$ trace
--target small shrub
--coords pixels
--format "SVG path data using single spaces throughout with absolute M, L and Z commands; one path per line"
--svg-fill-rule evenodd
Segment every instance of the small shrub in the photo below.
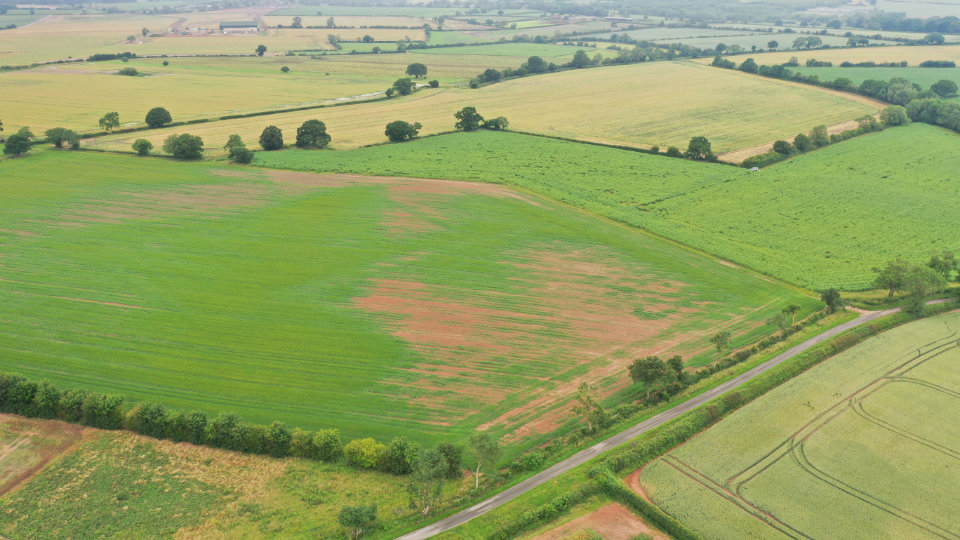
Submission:
M 142 138 L 136 140 L 132 145 L 132 149 L 137 152 L 138 156 L 144 156 L 148 155 L 153 148 L 152 142 Z
M 139 74 L 138 69 L 131 67 L 126 67 L 118 70 L 117 75 L 130 76 L 138 76 Z

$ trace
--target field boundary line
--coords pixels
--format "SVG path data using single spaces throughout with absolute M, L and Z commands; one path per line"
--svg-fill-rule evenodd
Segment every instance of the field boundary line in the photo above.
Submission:
M 740 386 L 807 350 L 851 329 L 861 326 L 880 318 L 901 312 L 900 307 L 880 311 L 870 312 L 850 321 L 845 322 L 808 339 L 767 361 L 694 397 L 587 448 L 535 475 L 483 501 L 443 519 L 399 537 L 399 540 L 419 540 L 428 538 L 455 528 L 460 525 L 489 512 L 581 465 L 645 433 L 687 413 Z M 943 303 L 948 300 L 931 300 L 927 305 Z

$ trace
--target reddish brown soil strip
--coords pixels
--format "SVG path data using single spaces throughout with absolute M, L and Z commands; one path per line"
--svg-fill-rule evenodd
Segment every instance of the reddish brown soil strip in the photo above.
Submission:
M 669 540 L 668 536 L 654 529 L 619 503 L 610 503 L 588 514 L 579 517 L 546 533 L 537 536 L 532 540 L 559 540 L 581 531 L 593 531 L 606 540 L 630 540 L 642 534 L 650 535 L 655 540 Z
M 21 486 L 41 471 L 54 460 L 72 451 L 84 436 L 89 436 L 89 430 L 79 426 L 51 420 L 31 420 L 8 414 L 0 414 L 0 423 L 6 432 L 15 436 L 13 440 L 0 446 L 0 495 L 8 494 Z
M 625 478 L 624 480 L 627 486 L 649 503 L 653 504 L 648 495 L 643 488 L 641 479 L 640 479 L 645 466 L 638 469 Z

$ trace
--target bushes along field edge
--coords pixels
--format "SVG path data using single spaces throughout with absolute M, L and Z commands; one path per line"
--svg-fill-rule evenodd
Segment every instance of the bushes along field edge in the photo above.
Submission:
M 597 494 L 605 495 L 628 506 L 645 519 L 676 539 L 698 539 L 698 535 L 655 505 L 646 501 L 631 490 L 619 476 L 626 470 L 636 470 L 700 433 L 740 407 L 824 361 L 882 332 L 917 319 L 939 314 L 954 308 L 955 301 L 928 307 L 921 317 L 900 313 L 857 327 L 815 346 L 706 404 L 648 433 L 605 456 L 590 471 L 590 480 L 578 486 L 571 486 L 568 492 L 530 511 L 525 512 L 511 523 L 501 525 L 497 532 L 486 537 L 492 540 L 503 540 L 514 537 L 551 522 L 570 511 L 574 506 Z

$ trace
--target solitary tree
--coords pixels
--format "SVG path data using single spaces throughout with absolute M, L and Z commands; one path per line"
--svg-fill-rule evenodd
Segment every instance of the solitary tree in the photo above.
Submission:
M 137 152 L 138 156 L 144 156 L 148 155 L 153 148 L 153 144 L 149 141 L 145 139 L 140 138 L 135 141 L 132 145 L 132 149 Z
M 256 47 L 255 52 L 258 56 L 262 57 L 267 50 L 266 46 L 262 44 L 261 44 Z
M 479 128 L 483 121 L 483 117 L 476 111 L 475 107 L 468 106 L 455 113 L 455 117 L 458 121 L 454 124 L 456 129 L 466 131 L 471 131 Z
M 833 313 L 843 307 L 843 300 L 839 291 L 833 287 L 822 292 L 820 296 L 821 300 L 827 305 L 829 312 Z
M 419 123 L 410 123 L 401 120 L 397 120 L 386 125 L 385 134 L 391 142 L 399 142 L 411 139 L 418 135 L 419 131 L 423 126 Z
M 259 145 L 265 150 L 272 150 L 283 149 L 284 143 L 281 129 L 272 125 L 265 128 L 262 132 L 259 138 Z
M 792 325 L 795 321 L 796 314 L 801 310 L 801 306 L 794 304 L 790 304 L 782 310 L 783 313 L 789 315 L 791 319 L 791 323 Z
M 283 66 L 279 69 L 284 73 L 288 73 L 290 70 L 291 69 L 287 66 Z
M 412 93 L 415 87 L 415 83 L 409 78 L 400 78 L 394 82 L 393 87 L 399 95 L 408 95 Z
M 723 353 L 730 348 L 732 335 L 729 331 L 722 331 L 717 333 L 710 338 L 710 342 L 714 345 L 717 355 L 716 361 L 719 361 Z
M 649 357 L 635 359 L 628 369 L 631 379 L 636 383 L 643 383 L 646 391 L 646 398 L 648 399 L 652 391 L 659 383 L 666 382 L 673 372 L 671 366 L 664 362 L 657 356 L 647 356 Z
M 941 45 L 945 42 L 945 38 L 943 34 L 939 32 L 933 32 L 928 34 L 924 37 L 923 41 L 929 44 L 937 45 Z
M 768 323 L 777 327 L 780 331 L 780 340 L 785 339 L 787 330 L 791 325 L 790 318 L 785 312 L 781 312 L 768 319 Z
M 163 147 L 164 152 L 171 154 L 178 159 L 189 160 L 200 159 L 204 151 L 202 138 L 189 134 L 184 134 L 171 134 L 165 141 Z
M 155 107 L 148 112 L 145 118 L 145 121 L 150 128 L 158 128 L 165 124 L 172 122 L 171 114 L 163 107 Z
M 776 49 L 780 46 L 779 45 L 778 41 L 774 40 L 772 40 L 767 43 L 768 49 L 772 50 Z
M 358 538 L 363 534 L 364 530 L 369 528 L 377 521 L 377 505 L 374 503 L 367 506 L 362 505 L 358 506 L 343 506 L 338 516 L 338 523 L 348 529 L 353 538 Z
M 253 157 L 253 152 L 248 149 L 241 139 L 239 135 L 235 134 L 229 136 L 228 141 L 224 147 L 228 152 L 228 156 L 231 161 L 240 164 L 247 164 L 251 162 Z
M 31 144 L 31 138 L 24 134 L 17 133 L 8 137 L 5 142 L 3 153 L 9 156 L 20 156 L 25 154 L 29 151 Z
M 598 427 L 602 427 L 607 417 L 606 413 L 593 396 L 593 392 L 588 383 L 584 382 L 579 385 L 575 404 L 572 411 L 586 420 L 588 427 L 588 431 L 592 433 Z
M 100 128 L 110 131 L 120 125 L 119 116 L 118 112 L 107 112 L 99 121 Z
M 717 157 L 711 152 L 711 145 L 707 138 L 702 136 L 695 136 L 689 142 L 686 154 L 687 157 L 698 160 L 713 160 Z
M 491 438 L 487 432 L 482 432 L 478 431 L 470 436 L 470 444 L 477 461 L 477 467 L 475 473 L 475 488 L 479 488 L 479 477 L 483 465 L 493 466 L 499 458 L 502 452 L 497 440 Z
M 327 134 L 325 124 L 319 120 L 313 119 L 304 122 L 297 130 L 296 141 L 296 146 L 300 148 L 323 148 L 327 146 L 331 140 L 331 136 Z
M 820 125 L 813 128 L 810 136 L 811 140 L 816 147 L 823 147 L 829 145 L 830 143 L 827 127 L 824 125 Z
M 298 29 L 302 28 L 302 18 L 299 16 L 294 16 L 292 20 L 291 28 Z
M 417 78 L 425 77 L 427 74 L 427 66 L 421 63 L 412 63 L 407 66 L 405 73 L 410 76 Z

